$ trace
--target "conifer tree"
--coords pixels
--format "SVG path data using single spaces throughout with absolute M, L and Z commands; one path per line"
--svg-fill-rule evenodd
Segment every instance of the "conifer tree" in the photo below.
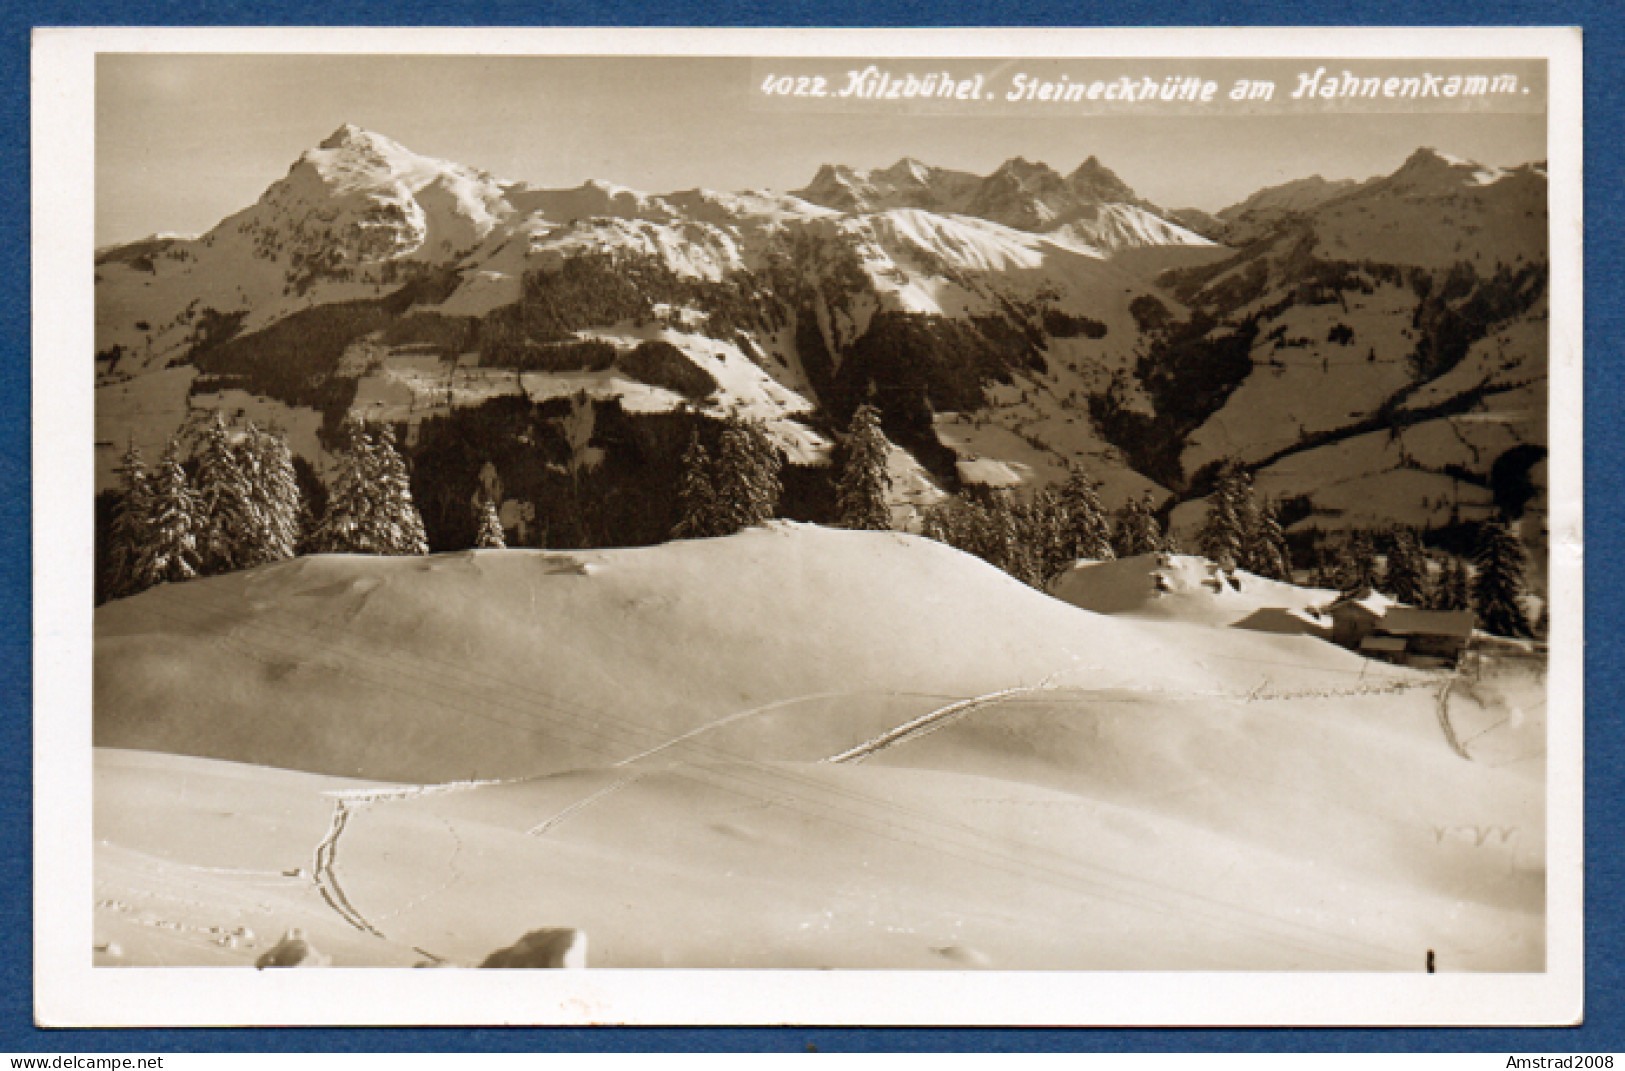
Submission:
M 370 479 L 366 430 L 358 423 L 346 421 L 339 431 L 340 442 L 333 455 L 334 465 L 329 481 L 326 508 L 312 537 L 314 550 L 325 553 L 378 552 L 367 543 L 369 520 L 377 505 Z
M 761 423 L 730 416 L 721 435 L 712 476 L 720 534 L 731 534 L 763 523 L 775 516 L 782 491 L 778 476 L 781 462 Z
M 1251 571 L 1261 576 L 1283 582 L 1291 582 L 1292 576 L 1289 550 L 1279 520 L 1278 507 L 1272 498 L 1266 501 L 1259 512 L 1256 533 L 1254 539 L 1254 562 Z
M 879 410 L 867 404 L 856 409 L 842 447 L 842 464 L 836 490 L 838 523 L 841 527 L 864 530 L 891 530 L 891 511 L 885 497 L 892 483 L 887 467 L 887 443 L 881 428 Z
M 923 534 L 983 560 L 1013 575 L 1018 567 L 1016 561 L 1017 528 L 1001 495 L 986 489 L 967 486 L 963 492 L 940 501 L 925 512 L 922 527 Z
M 1386 590 L 1402 603 L 1413 606 L 1424 606 L 1428 600 L 1426 563 L 1417 534 L 1408 527 L 1399 527 L 1389 533 L 1389 548 L 1384 584 Z
M 1482 531 L 1475 559 L 1477 570 L 1472 589 L 1474 608 L 1480 625 L 1487 631 L 1497 635 L 1512 637 L 1530 637 L 1534 634 L 1520 600 L 1525 591 L 1525 570 L 1528 555 L 1506 521 L 1498 519 L 1487 524 Z
M 256 503 L 253 483 L 235 446 L 223 413 L 217 408 L 190 421 L 183 435 L 192 441 L 193 459 L 196 467 L 197 539 L 201 573 L 211 575 L 232 571 L 257 562 L 254 547 L 265 528 Z
M 1341 569 L 1338 557 L 1339 549 L 1324 532 L 1318 532 L 1312 555 L 1313 564 L 1310 573 L 1309 582 L 1312 587 L 1338 590 L 1342 590 L 1342 580 Z
M 133 594 L 142 589 L 137 584 L 137 568 L 142 548 L 147 544 L 152 520 L 152 494 L 149 477 L 141 454 L 132 435 L 117 471 L 120 478 L 121 490 L 109 533 L 107 595 L 115 598 Z
M 1129 557 L 1168 551 L 1163 531 L 1155 516 L 1151 493 L 1148 489 L 1140 499 L 1130 498 L 1118 512 L 1116 529 L 1112 540 L 1117 557 Z
M 1461 560 L 1447 556 L 1440 564 L 1439 576 L 1433 587 L 1429 608 L 1445 611 L 1460 611 L 1470 609 L 1469 580 L 1466 569 Z
M 1453 568 L 1448 596 L 1451 608 L 1455 610 L 1468 611 L 1472 609 L 1471 593 L 1472 577 L 1466 562 L 1456 557 L 1453 561 Z
M 1071 531 L 1073 557 L 1097 560 L 1110 560 L 1116 557 L 1112 544 L 1111 531 L 1095 485 L 1082 470 L 1074 470 L 1060 491 L 1060 502 Z
M 1239 560 L 1240 567 L 1259 576 L 1270 575 L 1265 571 L 1271 567 L 1270 552 L 1263 544 L 1262 523 L 1262 511 L 1256 499 L 1250 474 L 1238 466 L 1233 469 L 1232 490 L 1240 535 L 1241 553 Z
M 291 451 L 282 435 L 249 422 L 237 446 L 238 465 L 248 478 L 251 504 L 259 527 L 241 553 L 241 566 L 246 567 L 291 558 L 298 550 L 304 506 Z
M 672 531 L 673 538 L 682 539 L 705 538 L 722 534 L 717 508 L 716 491 L 713 482 L 711 457 L 695 431 L 681 461 L 681 473 L 678 491 L 678 519 Z
M 1248 559 L 1244 526 L 1244 491 L 1238 469 L 1233 465 L 1227 465 L 1211 496 L 1207 518 L 1198 538 L 1198 546 L 1202 554 L 1226 572 L 1242 566 Z
M 1034 494 L 1027 504 L 1015 511 L 1019 545 L 1022 549 L 1018 567 L 1029 575 L 1013 574 L 1041 589 L 1060 576 L 1078 558 L 1076 534 L 1072 527 L 1069 514 L 1058 495 L 1048 488 L 1042 488 Z
M 1348 542 L 1342 572 L 1342 591 L 1359 595 L 1376 589 L 1377 583 L 1375 560 L 1375 549 L 1369 533 L 1362 528 L 1354 532 Z
M 475 546 L 484 549 L 505 549 L 506 545 L 503 527 L 495 503 L 491 497 L 482 490 L 478 497 L 476 509 L 477 519 L 477 531 Z
M 198 575 L 198 503 L 181 462 L 179 439 L 172 437 L 151 482 L 150 521 L 136 560 L 133 583 L 135 590 L 143 590 L 160 583 L 189 580 Z
M 411 494 L 410 480 L 404 461 L 396 449 L 393 429 L 386 425 L 373 438 L 371 449 L 373 476 L 381 493 L 382 505 L 378 521 L 386 549 L 379 553 L 406 555 L 428 554 L 426 531 Z
M 335 468 L 326 511 L 313 541 L 322 552 L 402 555 L 427 553 L 427 544 L 421 518 L 413 502 L 404 463 L 394 448 L 393 433 L 387 428 L 375 433 L 365 426 L 351 422 L 341 430 L 342 443 L 335 457 Z

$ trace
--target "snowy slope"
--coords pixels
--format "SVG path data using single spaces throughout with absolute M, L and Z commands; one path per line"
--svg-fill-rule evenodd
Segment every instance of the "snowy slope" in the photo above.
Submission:
M 1049 586 L 1054 597 L 1091 612 L 1223 627 L 1232 626 L 1260 631 L 1330 637 L 1330 621 L 1313 612 L 1337 599 L 1338 592 L 1283 583 L 1238 570 L 1227 573 L 1205 558 L 1186 555 L 1156 554 L 1102 562 L 1080 561 Z
M 1543 962 L 1542 709 L 1514 682 L 1448 700 L 1449 716 L 1479 728 L 1493 766 L 1454 753 L 1439 725 L 1440 676 L 1367 662 L 1316 638 L 1086 612 L 1031 591 L 969 557 L 913 537 L 777 525 L 726 539 L 600 553 L 476 552 L 414 560 L 323 556 L 151 591 L 96 611 L 96 963 L 246 966 L 295 925 L 336 965 L 473 965 L 540 926 L 585 929 L 591 967 L 739 967 L 1419 970 L 1430 947 L 1444 970 L 1537 970 Z M 1485 843 L 1483 828 L 1517 831 Z M 1138 559 L 1117 572 L 1146 576 Z
M 928 696 L 969 695 L 1044 681 L 1134 687 L 1145 657 L 1159 659 L 1161 687 L 1223 691 L 1240 683 L 1225 666 L 1204 665 L 1134 624 L 1087 614 L 1033 591 L 979 560 L 919 538 L 779 524 L 728 538 L 592 553 L 467 552 L 419 560 L 319 556 L 147 592 L 97 610 L 97 745 L 171 751 L 386 781 L 535 776 L 583 764 L 620 761 L 725 716 L 811 696 L 838 697 L 851 716 L 837 723 L 802 723 L 759 757 L 803 760 L 861 742 L 866 731 L 904 705 L 931 708 Z M 1334 647 L 1316 651 L 1305 672 L 1356 667 L 1359 659 Z M 770 634 L 797 638 L 765 652 L 756 638 Z

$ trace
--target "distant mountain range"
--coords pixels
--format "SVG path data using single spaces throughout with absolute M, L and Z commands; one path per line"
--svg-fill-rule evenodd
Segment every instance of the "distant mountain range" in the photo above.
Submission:
M 283 426 L 314 475 L 327 465 L 326 443 L 347 413 L 400 424 L 433 547 L 460 545 L 476 486 L 499 495 L 505 523 L 532 542 L 643 542 L 664 536 L 677 457 L 689 431 L 732 411 L 763 419 L 789 460 L 787 511 L 814 521 L 827 506 L 830 445 L 861 401 L 883 407 L 900 516 L 970 482 L 1035 486 L 1059 482 L 1076 465 L 1103 481 L 1107 506 L 1150 490 L 1188 530 L 1219 460 L 1240 460 L 1296 526 L 1471 523 L 1497 508 L 1542 519 L 1546 430 L 1547 201 L 1543 164 L 1498 171 L 1421 148 L 1394 173 L 1359 182 L 1307 178 L 1260 191 L 1215 215 L 1151 205 L 1093 156 L 1068 175 L 1016 157 L 984 177 L 906 159 L 872 172 L 828 164 L 794 194 L 692 190 L 655 195 L 605 183 L 543 190 L 419 154 L 348 124 L 301 158 L 254 203 L 196 239 L 162 235 L 96 253 L 97 482 L 106 488 L 127 438 L 153 456 L 190 407 L 217 405 Z

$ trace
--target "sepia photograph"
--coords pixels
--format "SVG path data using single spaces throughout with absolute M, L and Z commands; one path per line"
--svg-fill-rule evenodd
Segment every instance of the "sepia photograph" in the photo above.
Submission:
M 588 34 L 470 35 L 488 49 L 329 30 L 304 49 L 276 36 L 64 31 L 51 43 L 70 94 L 34 102 L 81 169 L 53 257 L 71 285 L 35 298 L 90 320 L 41 330 L 71 424 L 55 434 L 72 478 L 55 491 L 84 522 L 52 595 L 79 633 L 58 649 L 62 700 L 42 748 L 76 807 L 39 880 L 42 1001 L 63 1023 L 218 1022 L 241 997 L 246 1021 L 458 1021 L 499 990 L 473 1021 L 1016 1021 L 1069 1007 L 1067 1022 L 1229 1021 L 1256 982 L 1258 1015 L 1312 1022 L 1561 1022 L 1579 1017 L 1580 694 L 1578 223 L 1578 36 L 1560 32 L 1072 34 Z M 793 996 L 803 984 L 846 1001 L 831 1014 Z

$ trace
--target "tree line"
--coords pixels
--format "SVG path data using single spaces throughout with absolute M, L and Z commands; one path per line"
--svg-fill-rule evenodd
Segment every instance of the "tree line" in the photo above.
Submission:
M 129 596 L 159 584 L 225 573 L 278 561 L 303 553 L 425 554 L 428 550 L 422 522 L 412 498 L 408 474 L 390 429 L 353 421 L 341 426 L 324 508 L 317 514 L 302 492 L 285 434 L 250 422 L 233 423 L 218 409 L 195 413 L 172 434 L 157 465 L 150 469 L 132 438 L 117 469 L 119 488 L 108 533 L 104 593 L 109 597 Z
M 195 414 L 172 435 L 157 466 L 149 470 L 132 440 L 118 468 L 120 487 L 109 531 L 105 595 L 131 595 L 155 585 L 249 568 L 304 553 L 427 554 L 428 544 L 392 428 L 350 420 L 340 428 L 323 509 L 315 509 L 302 493 L 285 435 L 247 421 L 237 425 L 212 409 Z M 967 487 L 923 511 L 921 534 L 981 558 L 1043 591 L 1076 562 L 1181 551 L 1176 539 L 1160 522 L 1149 490 L 1110 513 L 1102 506 L 1096 481 L 1076 470 L 1059 489 L 1041 488 L 1023 501 L 1006 489 Z M 1505 636 L 1531 636 L 1538 629 L 1523 609 L 1527 556 L 1521 543 L 1503 520 L 1484 525 L 1472 570 L 1457 556 L 1431 556 L 1411 527 L 1353 531 L 1339 541 L 1316 544 L 1308 584 L 1354 594 L 1379 587 L 1404 604 L 1440 610 L 1472 610 L 1484 629 Z M 673 539 L 706 538 L 733 534 L 778 516 L 783 462 L 762 422 L 733 415 L 726 418 L 710 449 L 696 430 L 681 459 Z M 1275 500 L 1259 501 L 1246 470 L 1229 462 L 1222 469 L 1197 538 L 1197 550 L 1222 567 L 1291 583 L 1294 568 Z M 862 404 L 837 442 L 834 455 L 835 524 L 859 530 L 890 530 L 888 447 L 877 408 Z M 473 502 L 477 548 L 502 548 L 507 543 L 496 503 L 482 487 Z
M 677 540 L 731 535 L 777 516 L 783 488 L 780 478 L 783 463 L 763 424 L 734 414 L 726 418 L 712 454 L 697 432 L 693 433 L 682 459 L 678 490 L 678 517 L 670 535 Z M 888 530 L 893 526 L 886 496 L 893 483 L 887 467 L 888 444 L 882 430 L 879 409 L 869 404 L 857 408 L 845 434 L 838 437 L 833 459 L 835 470 L 835 525 L 859 530 Z

